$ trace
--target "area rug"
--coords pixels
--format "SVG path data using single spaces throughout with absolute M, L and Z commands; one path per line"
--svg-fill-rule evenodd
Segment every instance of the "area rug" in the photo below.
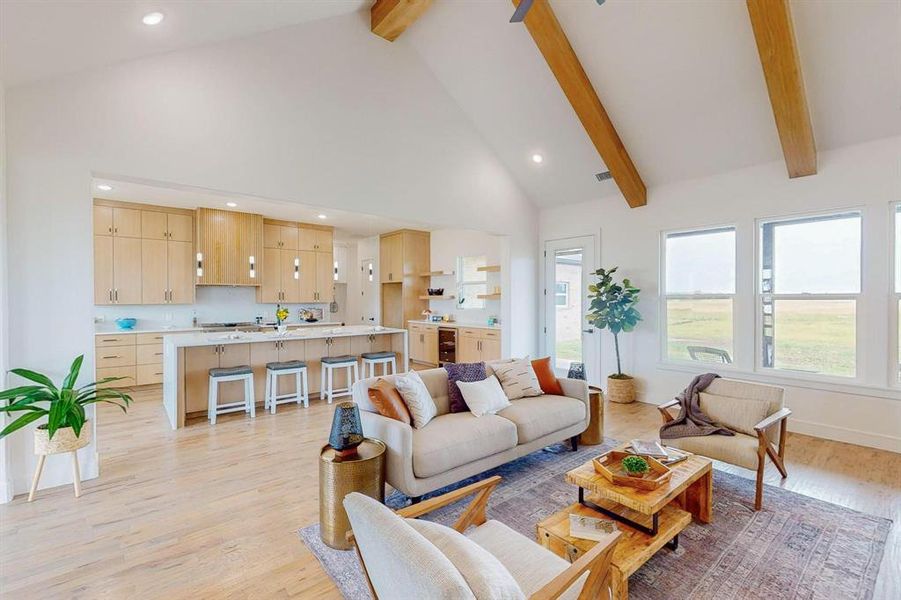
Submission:
M 629 579 L 630 598 L 645 600 L 708 599 L 871 599 L 891 521 L 771 486 L 764 490 L 764 510 L 753 511 L 754 481 L 714 469 L 714 522 L 708 525 L 693 523 L 681 534 L 677 551 L 662 549 Z M 536 522 L 576 501 L 576 489 L 562 480 L 564 473 L 615 445 L 611 440 L 602 446 L 582 447 L 577 453 L 560 444 L 531 454 L 446 489 L 435 492 L 430 497 L 495 474 L 504 478 L 490 498 L 488 515 L 534 540 Z M 300 536 L 348 600 L 362 600 L 371 598 L 354 551 L 336 551 L 321 543 L 318 523 L 299 530 Z M 465 507 L 468 499 L 432 513 L 429 519 L 450 525 Z M 395 510 L 409 503 L 407 498 L 396 491 L 385 500 Z

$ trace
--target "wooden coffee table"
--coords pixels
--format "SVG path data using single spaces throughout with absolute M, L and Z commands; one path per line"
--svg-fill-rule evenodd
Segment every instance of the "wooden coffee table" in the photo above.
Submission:
M 628 486 L 615 485 L 596 472 L 591 461 L 584 464 L 566 473 L 564 480 L 578 487 L 578 502 L 652 537 L 658 535 L 660 527 L 659 519 L 662 509 L 673 502 L 680 508 L 685 510 L 702 523 L 710 523 L 712 519 L 712 460 L 692 453 L 687 459 L 671 466 L 673 473 L 669 482 L 654 490 L 642 490 Z M 677 536 L 671 545 L 674 549 L 678 543 Z
M 674 549 L 678 548 L 678 536 L 691 522 L 693 517 L 705 524 L 712 521 L 712 460 L 693 454 L 685 460 L 671 466 L 673 473 L 671 481 L 655 490 L 646 491 L 626 486 L 615 485 L 596 472 L 590 461 L 566 473 L 565 480 L 578 487 L 578 502 L 543 520 L 537 526 L 537 542 L 571 562 L 592 548 L 596 542 L 569 536 L 569 514 L 576 514 L 617 521 L 623 536 L 613 553 L 610 570 L 613 599 L 620 600 L 628 599 L 628 577 L 664 546 Z

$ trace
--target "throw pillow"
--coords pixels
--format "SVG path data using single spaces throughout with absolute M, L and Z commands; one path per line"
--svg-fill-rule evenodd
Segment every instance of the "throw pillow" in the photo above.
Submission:
M 370 401 L 380 415 L 409 424 L 411 423 L 411 417 L 408 409 L 396 387 L 385 379 L 379 378 L 377 382 L 371 386 L 368 391 L 368 396 Z
M 448 393 L 449 409 L 450 413 L 466 412 L 468 409 L 464 399 L 456 383 L 459 381 L 468 382 L 481 381 L 487 377 L 486 372 L 485 363 L 481 362 L 477 363 L 453 363 L 445 365 L 444 367 L 448 375 Z
M 701 411 L 711 419 L 711 420 L 737 432 L 756 437 L 757 435 L 753 427 L 767 416 L 770 402 L 762 400 L 715 395 L 700 391 L 699 395 Z
M 477 417 L 487 414 L 494 414 L 511 405 L 495 375 L 481 381 L 473 382 L 456 382 L 467 405 L 472 414 Z
M 536 375 L 529 360 L 523 359 L 500 365 L 495 365 L 494 370 L 496 375 L 500 382 L 504 392 L 510 400 L 526 397 L 539 396 L 543 393 Z
M 456 568 L 463 577 L 475 597 L 481 600 L 525 600 L 525 595 L 511 574 L 498 558 L 464 535 L 449 527 L 433 522 L 416 519 L 406 519 L 407 523 L 440 551 Z
M 394 384 L 401 395 L 410 413 L 414 428 L 419 429 L 423 427 L 437 415 L 437 408 L 422 379 L 414 370 L 404 375 L 396 376 Z
M 538 379 L 541 390 L 546 394 L 550 394 L 563 396 L 564 393 L 558 379 L 553 370 L 550 357 L 533 360 L 531 364 Z

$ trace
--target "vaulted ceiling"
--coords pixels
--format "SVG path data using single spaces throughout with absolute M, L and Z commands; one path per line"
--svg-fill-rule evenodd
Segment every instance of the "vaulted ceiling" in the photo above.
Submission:
M 604 3 L 550 0 L 554 11 L 647 187 L 652 205 L 654 186 L 778 160 L 783 156 L 745 1 L 608 0 Z M 593 175 L 607 170 L 523 24 L 508 23 L 514 7 L 509 1 L 455 2 L 437 0 L 394 43 L 418 54 L 536 205 L 550 206 L 587 200 L 619 192 L 613 181 L 598 182 Z M 0 5 L 0 78 L 9 87 L 107 64 L 306 22 L 297 35 L 323 17 L 369 19 L 369 2 L 353 0 L 306 2 L 242 1 L 190 3 L 178 2 L 24 2 L 5 0 Z M 791 9 L 816 145 L 820 151 L 901 133 L 901 4 L 893 0 L 793 0 Z M 166 28 L 151 32 L 138 23 L 141 13 L 160 8 L 167 14 Z M 546 158 L 540 166 L 529 159 L 536 151 Z

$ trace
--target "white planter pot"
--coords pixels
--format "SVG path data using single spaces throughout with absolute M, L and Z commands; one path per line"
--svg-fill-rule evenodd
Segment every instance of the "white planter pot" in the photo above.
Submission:
M 36 455 L 43 456 L 75 451 L 86 446 L 91 442 L 92 436 L 92 427 L 90 421 L 86 421 L 81 430 L 80 435 L 76 437 L 74 431 L 71 427 L 66 427 L 58 429 L 51 440 L 49 437 L 49 432 L 46 428 L 39 427 L 34 430 L 34 451 Z

